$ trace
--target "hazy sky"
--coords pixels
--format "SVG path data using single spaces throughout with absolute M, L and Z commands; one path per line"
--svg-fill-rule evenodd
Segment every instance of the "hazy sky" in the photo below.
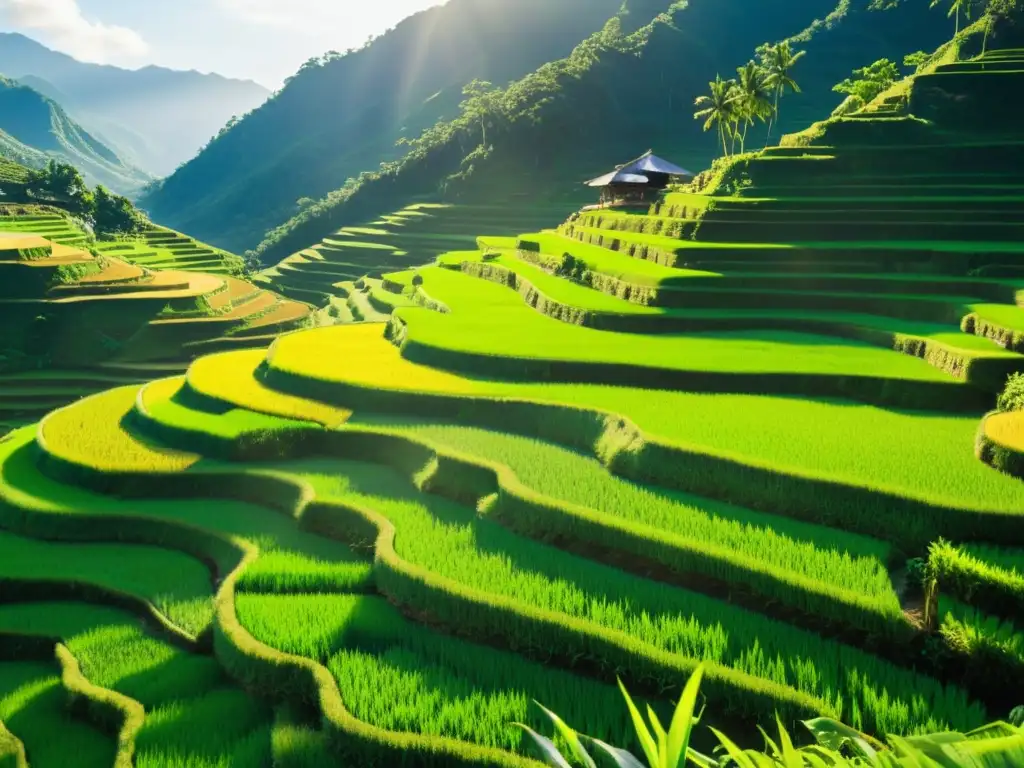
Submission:
M 275 89 L 309 57 L 360 45 L 372 34 L 379 34 L 415 12 L 445 2 L 441 0 L 0 0 L 0 31 L 17 31 L 83 60 L 135 68 L 152 63 L 174 68 L 217 72 L 227 76 L 253 79 Z

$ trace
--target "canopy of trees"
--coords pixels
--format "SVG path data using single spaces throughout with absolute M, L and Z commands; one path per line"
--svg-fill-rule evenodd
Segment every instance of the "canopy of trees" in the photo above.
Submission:
M 80 172 L 72 165 L 51 159 L 43 169 L 29 171 L 26 190 L 30 198 L 57 205 L 90 222 L 97 234 L 128 234 L 138 232 L 146 221 L 127 197 L 114 194 L 101 185 L 94 192 L 90 191 Z

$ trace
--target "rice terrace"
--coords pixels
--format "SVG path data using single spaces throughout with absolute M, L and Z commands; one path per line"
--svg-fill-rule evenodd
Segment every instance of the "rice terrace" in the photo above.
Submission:
M 357 48 L 311 59 L 260 107 L 237 117 L 170 175 L 148 164 L 131 131 L 88 90 L 114 76 L 126 89 L 146 72 L 80 62 L 44 47 L 26 72 L 7 71 L 22 34 L 0 34 L 0 72 L 20 111 L 0 115 L 0 768 L 303 768 L 317 766 L 564 768 L 1024 768 L 1024 45 L 1024 7 L 1016 0 L 452 0 L 402 6 L 411 17 Z M 110 190 L 88 165 L 75 168 L 78 147 L 150 184 Z M 37 103 L 61 110 L 64 136 L 31 133 Z M 64 106 L 47 55 L 81 69 Z M 0 22 L 29 34 L 31 18 L 0 6 Z M 224 41 L 234 58 L 260 63 L 247 42 Z M 355 19 L 356 10 L 318 10 L 324 18 Z

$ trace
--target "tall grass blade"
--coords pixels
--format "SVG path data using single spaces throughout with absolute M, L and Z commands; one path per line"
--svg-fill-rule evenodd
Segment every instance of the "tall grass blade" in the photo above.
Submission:
M 705 668 L 701 665 L 692 674 L 685 687 L 672 719 L 667 739 L 667 751 L 665 768 L 676 768 L 685 762 L 687 751 L 693 728 L 697 721 L 694 717 L 697 699 Z
M 522 729 L 535 743 L 543 755 L 545 761 L 556 768 L 572 768 L 568 761 L 564 758 L 551 740 L 543 736 L 524 724 L 518 723 L 513 724 Z
M 659 750 L 648 728 L 623 683 L 619 679 L 618 684 L 626 702 L 639 740 L 650 765 L 655 768 L 659 765 Z

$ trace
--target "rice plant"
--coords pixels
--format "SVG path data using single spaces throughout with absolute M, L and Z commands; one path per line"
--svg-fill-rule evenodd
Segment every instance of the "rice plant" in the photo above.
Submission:
M 211 574 L 203 563 L 182 553 L 160 548 L 114 544 L 62 544 L 32 540 L 0 531 L 0 559 L 3 563 L 4 576 L 9 578 L 83 582 L 132 594 L 154 603 L 171 621 L 187 631 L 196 634 L 209 625 L 213 615 Z
M 249 350 L 207 356 L 199 359 L 191 365 L 187 374 L 188 386 L 200 393 L 252 411 L 265 413 L 287 419 L 310 421 L 332 427 L 344 422 L 348 415 L 348 411 L 278 392 L 263 385 L 256 376 L 256 371 L 265 359 L 265 350 Z
M 791 571 L 825 583 L 833 583 L 876 600 L 880 613 L 899 614 L 899 605 L 885 564 L 892 558 L 891 547 L 885 543 L 833 529 L 769 515 L 668 490 L 635 484 L 610 474 L 600 462 L 556 445 L 505 433 L 460 426 L 383 417 L 361 417 L 354 422 L 376 425 L 426 439 L 431 443 L 509 466 L 528 488 L 545 495 L 658 529 L 675 533 L 706 546 L 722 546 L 756 562 L 769 564 L 783 572 Z
M 130 385 L 87 398 L 52 414 L 38 427 L 48 452 L 73 464 L 107 472 L 169 472 L 185 470 L 200 461 L 196 455 L 160 448 L 139 440 L 124 428 L 124 419 L 132 410 L 140 387 Z
M 624 687 L 620 685 L 648 768 L 679 768 L 690 763 L 703 768 L 818 768 L 957 768 L 968 765 L 977 768 L 1000 768 L 1024 762 L 1024 729 L 1005 723 L 994 723 L 965 734 L 948 732 L 908 737 L 891 736 L 888 746 L 835 720 L 819 718 L 802 722 L 817 743 L 800 748 L 781 720 L 777 717 L 777 740 L 760 728 L 765 744 L 764 751 L 742 748 L 719 729 L 709 728 L 720 743 L 715 756 L 700 753 L 689 746 L 695 728 L 702 720 L 703 710 L 695 715 L 703 669 L 699 667 L 688 681 L 668 727 L 664 726 L 654 712 L 648 711 L 649 725 Z M 554 726 L 557 737 L 569 746 L 561 751 L 555 742 L 523 724 L 518 724 L 530 737 L 546 761 L 557 768 L 572 768 L 570 762 L 596 768 L 595 755 L 608 759 L 620 768 L 645 768 L 644 763 L 631 752 L 597 738 L 578 733 L 557 714 L 539 705 Z
M 69 756 L 73 755 L 75 768 L 108 768 L 113 764 L 116 751 L 116 741 L 87 722 L 71 715 L 66 708 L 67 695 L 61 684 L 59 670 L 55 664 L 3 661 L 0 665 L 0 720 L 24 745 L 31 758 L 33 768 L 64 768 L 69 765 Z
M 841 339 L 777 331 L 681 335 L 639 335 L 589 329 L 548 317 L 528 306 L 517 292 L 490 282 L 440 268 L 422 269 L 425 291 L 452 310 L 448 315 L 417 308 L 401 308 L 394 314 L 408 322 L 409 340 L 434 348 L 506 358 L 542 359 L 584 363 L 623 364 L 669 370 L 772 374 L 814 374 L 830 376 L 857 376 L 871 370 L 872 375 L 904 380 L 953 383 L 954 379 L 923 361 L 883 349 Z
M 977 417 L 885 409 L 851 402 L 736 394 L 704 394 L 625 387 L 567 384 L 503 383 L 460 376 L 406 361 L 376 326 L 358 326 L 321 329 L 280 339 L 269 357 L 271 367 L 302 376 L 392 390 L 433 392 L 531 400 L 595 409 L 629 417 L 648 435 L 772 469 L 966 509 L 989 510 L 1012 514 L 1024 508 L 1024 484 L 977 461 L 971 452 L 978 424 Z M 787 509 L 786 496 L 763 497 L 762 508 Z M 933 528 L 915 538 L 934 539 Z M 821 499 L 823 509 L 830 512 L 831 499 Z M 894 446 L 901 460 L 891 461 Z
M 539 713 L 531 711 L 530 698 L 537 690 L 582 722 L 614 735 L 623 743 L 631 743 L 628 715 L 616 706 L 618 694 L 613 687 L 526 660 L 517 655 L 438 634 L 406 620 L 386 602 L 375 597 L 311 595 L 271 596 L 239 595 L 238 606 L 240 620 L 259 640 L 286 652 L 325 662 L 336 678 L 346 705 L 358 719 L 389 730 L 437 735 L 513 751 L 522 750 L 522 734 L 510 725 L 518 719 L 540 725 Z
M 136 765 L 157 768 L 211 768 L 270 765 L 271 759 L 270 711 L 266 704 L 237 688 L 218 688 L 191 699 L 164 704 L 148 712 L 144 725 L 138 736 Z
M 958 690 L 855 649 L 699 594 L 642 579 L 518 536 L 465 507 L 419 493 L 406 479 L 384 468 L 338 461 L 332 473 L 303 474 L 301 462 L 294 462 L 288 470 L 310 482 L 322 498 L 336 498 L 378 510 L 397 527 L 397 553 L 406 560 L 469 587 L 620 631 L 652 647 L 691 658 L 716 662 L 808 693 L 838 707 L 855 724 L 895 734 L 945 724 L 973 726 L 983 721 L 984 711 Z
M 159 423 L 205 435 L 232 440 L 248 433 L 279 430 L 301 426 L 301 422 L 263 414 L 241 408 L 226 409 L 222 412 L 209 412 L 191 407 L 182 397 L 185 379 L 180 377 L 150 383 L 144 388 L 142 397 L 147 416 Z

